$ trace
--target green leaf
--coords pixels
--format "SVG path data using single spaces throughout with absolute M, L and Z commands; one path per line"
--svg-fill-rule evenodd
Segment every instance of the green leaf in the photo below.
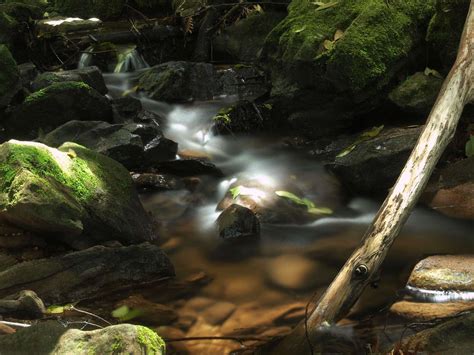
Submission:
M 233 199 L 235 200 L 241 193 L 242 186 L 240 185 L 235 187 L 229 190 L 231 194 Z
M 272 104 L 268 103 L 267 103 L 262 106 L 268 110 L 272 110 L 273 106 Z
M 329 215 L 333 213 L 334 212 L 330 209 L 325 207 L 312 207 L 314 208 L 309 208 L 308 211 L 309 213 L 319 215 Z
M 474 156 L 474 135 L 470 135 L 470 139 L 467 142 L 465 148 L 465 152 L 467 157 L 471 157 Z
M 137 309 L 130 309 L 128 306 L 124 305 L 114 310 L 111 314 L 112 316 L 120 321 L 128 321 L 138 317 L 144 313 L 141 310 Z
M 336 158 L 340 158 L 345 156 L 352 152 L 356 147 L 359 144 L 365 141 L 367 141 L 373 138 L 374 138 L 380 134 L 384 127 L 382 124 L 381 126 L 375 127 L 371 129 L 360 134 L 356 141 L 352 144 L 343 150 L 337 155 L 336 154 Z
M 294 30 L 293 32 L 295 33 L 299 33 L 305 30 L 306 28 L 305 24 L 304 26 L 303 26 L 299 28 Z
M 346 148 L 337 155 L 336 158 L 340 158 L 345 156 L 349 154 L 351 152 L 356 148 L 356 144 L 353 144 Z
M 380 125 L 382 126 L 374 127 L 370 130 L 363 132 L 360 136 L 360 138 L 373 138 L 379 135 L 382 130 L 383 130 L 384 126 L 385 125 Z
M 60 305 L 52 305 L 48 307 L 47 306 L 46 313 L 51 314 L 62 314 L 66 311 L 71 310 L 73 309 L 75 304 L 74 304 L 70 303 L 72 304 Z
M 317 1 L 316 1 L 312 3 L 316 5 L 319 7 L 315 10 L 318 11 L 319 11 L 327 9 L 333 7 L 339 3 L 339 0 L 333 0 L 335 1 L 330 1 L 326 3 L 325 2 Z

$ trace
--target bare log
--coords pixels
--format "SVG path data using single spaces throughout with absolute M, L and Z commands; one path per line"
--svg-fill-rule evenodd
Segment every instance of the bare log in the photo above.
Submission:
M 318 333 L 333 324 L 348 312 L 364 290 L 375 278 L 390 248 L 415 205 L 445 148 L 453 137 L 459 120 L 465 105 L 474 99 L 474 2 L 472 0 L 462 35 L 457 58 L 440 91 L 437 99 L 428 118 L 427 123 L 397 181 L 362 239 L 361 244 L 350 257 L 326 291 L 315 308 L 306 321 L 299 324 L 293 332 L 273 348 L 271 354 L 298 354 L 313 353 L 312 344 L 316 344 Z

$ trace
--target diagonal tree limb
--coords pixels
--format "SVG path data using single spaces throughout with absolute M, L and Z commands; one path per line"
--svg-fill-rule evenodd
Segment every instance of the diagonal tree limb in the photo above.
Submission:
M 346 262 L 321 299 L 315 309 L 305 322 L 300 323 L 291 334 L 274 347 L 271 354 L 299 354 L 312 353 L 311 343 L 315 344 L 319 331 L 330 326 L 346 314 L 357 300 L 365 288 L 375 277 L 390 248 L 415 205 L 443 152 L 453 136 L 465 105 L 474 99 L 474 0 L 472 0 L 463 31 L 457 58 L 441 89 L 437 99 L 428 118 L 427 123 L 397 181 L 364 236 L 360 245 Z

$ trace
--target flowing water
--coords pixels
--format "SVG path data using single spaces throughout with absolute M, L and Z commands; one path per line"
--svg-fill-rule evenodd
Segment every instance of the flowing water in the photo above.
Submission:
M 205 157 L 218 166 L 225 174 L 225 178 L 200 177 L 200 183 L 196 191 L 182 190 L 142 194 L 141 198 L 144 205 L 160 222 L 160 232 L 179 278 L 201 270 L 213 277 L 213 281 L 200 291 L 200 295 L 241 305 L 247 302 L 256 302 L 266 307 L 299 301 L 306 302 L 314 291 L 325 287 L 358 243 L 362 235 L 374 217 L 380 203 L 364 198 L 347 199 L 338 181 L 326 173 L 320 164 L 286 148 L 279 137 L 268 135 L 234 136 L 216 136 L 211 133 L 212 117 L 224 106 L 236 99 L 231 97 L 211 102 L 173 105 L 140 97 L 144 108 L 164 117 L 164 132 L 167 137 L 179 142 L 179 155 Z M 394 245 L 384 265 L 379 288 L 369 288 L 355 307 L 354 314 L 370 315 L 377 313 L 398 297 L 414 264 L 426 255 L 435 254 L 474 252 L 472 240 L 472 224 L 448 218 L 419 206 L 412 214 Z M 266 223 L 262 225 L 260 242 L 255 245 L 228 245 L 219 239 L 215 222 L 220 212 L 215 209 L 230 187 L 238 179 L 255 183 L 263 192 L 281 190 L 291 187 L 320 206 L 333 206 L 335 214 L 306 223 Z M 134 86 L 137 73 L 122 74 L 104 74 L 111 96 L 118 97 Z M 259 197 L 258 192 L 252 190 L 255 198 Z

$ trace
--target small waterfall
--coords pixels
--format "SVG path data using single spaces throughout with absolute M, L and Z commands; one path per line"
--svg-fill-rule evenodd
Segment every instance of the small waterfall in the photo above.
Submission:
M 113 69 L 113 73 L 127 73 L 136 71 L 150 67 L 141 55 L 136 49 L 136 45 L 129 45 L 127 46 L 117 46 L 117 51 L 118 53 L 116 62 L 108 65 L 109 69 Z M 94 46 L 89 46 L 82 54 L 79 60 L 78 65 L 78 69 L 82 69 L 86 67 L 94 65 Z
M 127 47 L 124 51 L 119 53 L 118 62 L 114 70 L 115 73 L 121 73 L 137 71 L 138 70 L 148 68 L 149 66 L 144 59 L 139 53 L 134 46 L 132 47 Z
M 93 57 L 93 46 L 89 46 L 81 55 L 78 64 L 78 69 L 82 69 L 86 67 L 88 67 L 92 65 Z

